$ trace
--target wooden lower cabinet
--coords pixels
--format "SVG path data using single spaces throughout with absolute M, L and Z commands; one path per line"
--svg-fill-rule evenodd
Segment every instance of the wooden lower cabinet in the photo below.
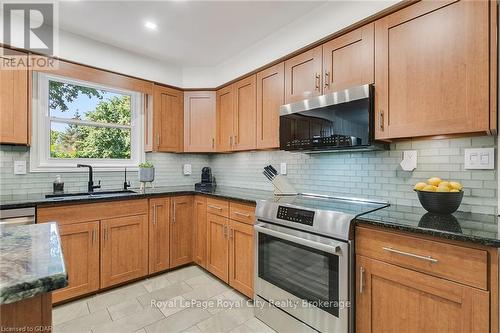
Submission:
M 72 298 L 81 295 L 93 292 L 99 289 L 99 279 L 100 275 L 99 268 L 99 221 L 92 221 L 88 222 L 80 223 L 59 226 L 59 229 L 64 257 L 65 265 L 68 276 L 68 286 L 57 290 L 52 293 L 53 302 L 57 302 Z
M 194 200 L 193 213 L 193 226 L 194 228 L 193 233 L 194 237 L 193 242 L 193 261 L 202 267 L 206 268 L 207 231 L 207 204 L 206 197 L 200 196 L 195 196 Z
M 413 332 L 417 333 L 424 332 L 456 333 L 461 332 L 489 332 L 489 292 L 425 274 L 373 259 L 357 255 L 356 260 L 357 277 L 356 282 L 356 332 L 360 333 L 377 332 Z
M 186 264 L 192 262 L 192 256 L 193 212 L 193 196 L 179 196 L 171 198 L 171 207 L 172 211 L 171 215 L 170 234 L 170 268 Z
M 17 302 L 0 305 L 0 332 L 52 332 L 52 301 L 51 292 L 37 295 Z
M 248 224 L 231 220 L 229 220 L 229 285 L 247 296 L 253 299 L 253 282 L 254 278 L 253 274 L 254 260 L 254 234 L 253 225 Z
M 127 216 L 101 220 L 101 288 L 107 287 L 147 275 L 148 271 L 148 218 L 147 214 L 139 215 Z
M 157 198 L 149 200 L 149 274 L 154 273 L 168 269 L 170 266 L 170 198 Z
M 228 260 L 229 248 L 228 238 L 227 234 L 228 230 L 228 218 L 210 213 L 207 213 L 207 255 L 206 266 L 207 270 L 218 277 L 223 281 L 228 282 L 229 264 Z

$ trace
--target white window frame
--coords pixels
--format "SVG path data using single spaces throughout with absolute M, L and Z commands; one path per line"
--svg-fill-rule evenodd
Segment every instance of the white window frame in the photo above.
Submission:
M 30 172 L 81 172 L 81 168 L 76 168 L 76 164 L 81 163 L 92 165 L 96 171 L 118 171 L 124 169 L 137 170 L 140 163 L 145 161 L 144 138 L 144 97 L 142 93 L 120 89 L 85 81 L 38 72 L 33 72 L 32 123 L 32 145 L 30 151 Z M 56 122 L 119 128 L 131 128 L 131 159 L 91 158 L 78 158 L 70 159 L 50 157 L 50 143 L 51 119 L 49 109 L 49 80 L 55 80 L 60 82 L 78 85 L 107 91 L 120 94 L 126 94 L 131 96 L 131 121 L 130 126 L 102 124 L 90 121 L 76 120 L 65 118 L 55 118 Z

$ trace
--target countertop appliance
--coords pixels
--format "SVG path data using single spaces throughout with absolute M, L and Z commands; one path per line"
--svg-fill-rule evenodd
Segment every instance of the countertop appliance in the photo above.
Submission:
M 35 207 L 28 207 L 26 208 L 22 208 L 8 209 L 0 210 L 0 228 L 11 226 L 29 224 L 34 224 L 36 221 L 36 216 Z
M 387 203 L 359 199 L 332 197 L 309 194 L 300 194 L 294 197 L 289 196 L 257 201 L 255 232 L 255 298 L 256 304 L 254 308 L 255 316 L 277 331 L 284 332 L 353 332 L 353 311 L 352 306 L 354 283 L 354 248 L 350 230 L 351 222 L 355 217 L 387 207 Z
M 389 148 L 388 144 L 374 142 L 374 86 L 367 84 L 293 103 L 280 106 L 280 149 L 290 151 L 300 150 L 307 152 L 314 152 L 344 150 L 380 150 Z
M 202 169 L 201 178 L 201 182 L 195 184 L 195 190 L 204 191 L 210 192 L 215 190 L 216 186 L 216 182 L 215 178 L 212 174 L 211 169 L 210 167 L 203 167 Z

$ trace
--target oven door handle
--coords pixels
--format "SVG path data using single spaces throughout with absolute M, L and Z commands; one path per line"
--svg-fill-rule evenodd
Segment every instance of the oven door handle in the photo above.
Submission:
M 337 255 L 341 253 L 341 247 L 335 244 L 338 242 L 332 241 L 332 245 L 329 245 L 309 240 L 274 230 L 264 227 L 260 225 L 254 225 L 254 229 L 258 232 L 272 236 L 292 242 L 305 246 L 318 250 Z

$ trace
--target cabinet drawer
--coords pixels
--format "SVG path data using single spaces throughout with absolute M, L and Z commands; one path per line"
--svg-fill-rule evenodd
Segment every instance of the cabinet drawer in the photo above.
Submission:
M 470 248 L 406 235 L 401 233 L 378 230 L 370 228 L 356 227 L 356 254 L 380 260 L 405 267 L 460 283 L 487 290 L 487 251 L 479 249 Z
M 223 200 L 211 198 L 207 198 L 207 213 L 211 213 L 217 215 L 225 217 L 229 217 L 229 203 L 227 200 Z
M 233 202 L 231 202 L 230 205 L 230 216 L 229 214 L 230 219 L 241 222 L 253 225 L 255 220 L 255 206 L 251 205 L 246 205 Z

